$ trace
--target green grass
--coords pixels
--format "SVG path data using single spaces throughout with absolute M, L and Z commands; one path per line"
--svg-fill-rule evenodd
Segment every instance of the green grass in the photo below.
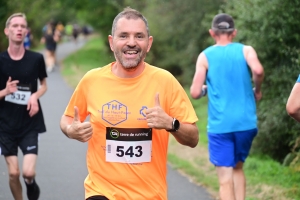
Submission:
M 191 163 L 183 159 L 177 157 L 176 155 L 168 153 L 168 160 L 171 164 L 174 169 L 182 170 L 184 173 L 192 177 L 193 177 L 193 179 L 196 183 L 200 183 L 202 186 L 216 191 L 217 189 L 218 191 L 218 181 L 216 177 L 207 176 L 207 174 L 199 169 L 199 168 L 194 167 Z M 214 171 L 215 170 L 213 166 L 210 171 Z
M 63 66 L 62 70 L 62 74 L 65 78 L 67 82 L 70 86 L 75 87 L 84 74 L 88 71 L 95 68 L 102 67 L 108 64 L 114 60 L 113 53 L 111 52 L 107 52 L 107 48 L 106 48 L 102 38 L 98 36 L 99 37 L 94 37 L 90 38 L 83 48 L 75 52 L 69 56 L 63 61 L 62 66 Z
M 278 189 L 284 192 L 279 194 L 294 200 L 300 200 L 300 173 L 293 171 L 290 167 L 285 167 L 269 158 L 255 155 L 251 155 L 247 160 L 245 164 L 245 172 L 247 179 L 247 187 L 254 188 L 247 200 L 270 199 L 282 199 L 275 194 Z M 81 49 L 64 60 L 62 73 L 69 83 L 74 87 L 75 87 L 83 74 L 87 71 L 94 68 L 101 67 L 113 61 L 114 61 L 113 53 L 106 51 L 105 45 L 101 37 L 96 37 L 89 40 L 89 42 Z M 209 176 L 199 168 L 173 154 L 169 154 L 168 159 L 174 168 L 178 169 L 191 176 L 197 182 L 211 190 L 218 191 L 218 184 L 215 172 L 213 176 Z M 191 100 L 199 120 L 197 124 L 200 134 L 200 141 L 199 145 L 207 146 L 207 136 L 206 132 L 207 118 L 207 97 L 196 100 L 191 99 Z M 270 192 L 262 197 L 263 188 L 263 184 L 272 188 Z M 208 162 L 205 160 L 196 160 L 197 165 L 201 166 L 203 162 Z M 208 170 L 215 170 L 212 165 Z M 189 90 L 187 87 L 186 91 L 189 95 Z
M 251 185 L 262 183 L 269 185 L 272 185 L 284 188 L 285 192 L 284 191 L 285 195 L 294 199 L 300 199 L 300 173 L 292 170 L 291 168 L 283 166 L 279 163 L 267 157 L 251 155 L 245 163 L 245 172 L 247 179 L 248 184 Z

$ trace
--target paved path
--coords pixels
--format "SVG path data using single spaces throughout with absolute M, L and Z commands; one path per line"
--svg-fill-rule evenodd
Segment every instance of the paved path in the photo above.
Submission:
M 74 140 L 67 139 L 60 130 L 59 125 L 60 118 L 63 113 L 66 106 L 73 91 L 73 89 L 66 84 L 59 72 L 59 68 L 55 68 L 55 70 L 49 74 L 47 81 L 48 85 L 48 92 L 41 98 L 41 102 L 46 122 L 47 132 L 41 135 L 39 145 L 39 154 L 37 166 L 37 175 L 36 180 L 41 189 L 40 200 L 59 200 L 63 199 L 74 200 L 83 200 L 84 196 L 83 181 L 87 174 L 85 157 L 87 145 Z M 204 189 L 192 183 L 186 178 L 168 166 L 168 196 L 169 200 L 210 200 L 209 196 Z M 8 184 L 8 178 L 7 171 L 4 159 L 0 158 L 0 200 L 13 200 Z M 58 60 L 61 60 L 68 55 L 84 45 L 84 41 L 76 44 L 70 42 L 64 43 L 58 46 L 57 53 Z M 19 150 L 19 159 L 21 164 L 21 153 Z M 23 190 L 24 199 L 26 199 L 25 189 Z M 22 180 L 23 188 L 24 184 Z

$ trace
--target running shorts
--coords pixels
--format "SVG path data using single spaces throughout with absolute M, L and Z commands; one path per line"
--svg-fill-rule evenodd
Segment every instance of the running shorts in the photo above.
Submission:
M 208 133 L 208 142 L 209 156 L 210 162 L 216 166 L 229 167 L 235 167 L 238 162 L 244 162 L 248 156 L 254 139 L 257 134 L 258 130 L 256 128 L 251 130 L 219 134 Z
M 23 153 L 23 155 L 30 154 L 38 154 L 38 138 L 39 134 L 34 131 L 32 131 L 25 134 L 16 135 L 8 134 L 0 134 L 0 155 L 9 156 L 17 156 L 18 154 L 18 148 L 19 146 Z
M 89 197 L 88 199 L 85 200 L 107 200 L 109 199 L 104 196 L 98 195 L 96 196 Z

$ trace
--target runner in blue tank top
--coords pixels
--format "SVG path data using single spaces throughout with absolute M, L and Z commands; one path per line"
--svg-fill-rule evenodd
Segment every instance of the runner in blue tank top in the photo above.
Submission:
M 219 191 L 220 199 L 225 200 L 241 200 L 245 199 L 246 182 L 243 170 L 243 164 L 249 153 L 253 140 L 257 133 L 256 100 L 260 100 L 262 96 L 261 90 L 261 86 L 264 76 L 264 71 L 255 51 L 252 47 L 237 43 L 232 42 L 237 33 L 234 27 L 234 22 L 231 16 L 226 14 L 217 14 L 212 21 L 212 28 L 208 31 L 216 44 L 205 49 L 199 56 L 196 65 L 196 70 L 190 90 L 191 96 L 196 99 L 205 95 L 207 89 L 208 101 L 208 123 L 207 127 L 209 143 L 209 151 L 210 161 L 216 166 L 220 187 Z M 251 80 L 251 73 L 252 73 L 253 84 Z M 205 80 L 208 85 L 203 85 Z
M 299 75 L 297 80 L 291 92 L 287 102 L 286 109 L 288 114 L 294 119 L 299 122 L 300 122 L 300 100 L 299 96 L 300 92 L 300 75 Z

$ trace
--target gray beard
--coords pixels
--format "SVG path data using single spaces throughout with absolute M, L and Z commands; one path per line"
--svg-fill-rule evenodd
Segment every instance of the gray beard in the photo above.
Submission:
M 120 53 L 115 53 L 115 56 L 116 60 L 120 62 L 123 68 L 127 70 L 131 70 L 137 68 L 137 67 L 142 61 L 143 56 L 139 56 L 137 59 L 133 60 L 123 60 L 121 55 L 118 54 Z

